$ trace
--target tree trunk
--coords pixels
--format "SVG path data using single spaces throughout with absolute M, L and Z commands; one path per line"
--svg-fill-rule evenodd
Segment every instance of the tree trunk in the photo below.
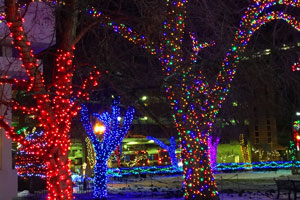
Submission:
M 202 142 L 196 142 L 197 138 L 194 140 L 182 140 L 181 145 L 186 148 L 182 148 L 182 156 L 184 175 L 185 180 L 184 181 L 185 199 L 188 200 L 200 199 L 203 200 L 219 200 L 217 189 L 212 172 L 209 162 L 208 155 L 208 150 L 207 141 L 202 138 L 197 141 L 204 141 Z
M 48 199 L 55 200 L 68 200 L 72 199 L 72 189 L 71 172 L 69 168 L 68 152 L 63 152 L 63 150 L 61 147 L 53 145 L 51 149 L 50 150 L 47 161 L 49 160 L 49 162 L 47 162 L 47 171 L 46 169 L 47 179 Z
M 94 170 L 94 189 L 93 193 L 94 199 L 99 200 L 107 200 L 107 183 L 108 179 L 107 174 L 106 175 L 108 169 L 107 164 L 107 160 L 109 159 L 97 159 L 96 164 Z M 101 152 L 97 152 L 97 155 L 101 155 Z

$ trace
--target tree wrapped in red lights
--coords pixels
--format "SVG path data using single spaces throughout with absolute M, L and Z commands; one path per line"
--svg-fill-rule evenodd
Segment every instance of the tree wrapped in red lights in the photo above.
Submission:
M 230 88 L 230 84 L 233 79 L 236 72 L 236 67 L 241 55 L 244 51 L 253 34 L 264 25 L 274 20 L 283 20 L 299 31 L 300 27 L 299 22 L 291 15 L 278 11 L 268 11 L 272 6 L 283 5 L 300 8 L 300 0 L 254 0 L 252 5 L 248 7 L 241 21 L 240 26 L 236 33 L 233 44 L 226 55 L 214 84 L 209 84 L 210 80 L 208 80 L 202 71 L 196 72 L 193 67 L 194 63 L 197 63 L 197 55 L 202 48 L 214 45 L 214 43 L 200 43 L 197 38 L 196 34 L 189 32 L 190 40 L 186 39 L 185 34 L 188 0 L 166 0 L 167 8 L 167 16 L 163 24 L 164 32 L 160 37 L 160 41 L 151 41 L 144 35 L 123 24 L 112 23 L 110 18 L 97 11 L 94 9 L 90 11 L 94 17 L 101 18 L 106 22 L 107 26 L 111 26 L 113 30 L 129 41 L 144 48 L 151 54 L 157 56 L 162 65 L 162 70 L 165 76 L 165 90 L 171 107 L 173 111 L 173 116 L 178 131 L 182 152 L 184 176 L 185 199 L 201 199 L 210 200 L 219 199 L 215 181 L 212 172 L 209 159 L 208 142 L 208 136 L 211 131 L 213 124 L 222 104 L 225 100 Z M 186 50 L 185 46 L 191 46 L 187 42 L 192 41 L 192 46 L 192 51 Z
M 16 0 L 5 0 L 6 23 L 9 28 L 13 41 L 13 45 L 19 50 L 20 56 L 23 63 L 22 67 L 25 68 L 28 79 L 22 81 L 15 79 L 1 78 L 1 84 L 10 84 L 21 87 L 29 93 L 33 93 L 33 99 L 36 103 L 31 107 L 23 105 L 19 102 L 12 100 L 5 105 L 12 105 L 14 110 L 19 110 L 26 114 L 34 116 L 39 122 L 40 127 L 43 129 L 44 133 L 40 136 L 28 142 L 24 136 L 17 134 L 4 120 L 3 115 L 0 120 L 0 126 L 5 129 L 7 136 L 22 145 L 22 149 L 28 154 L 34 155 L 46 165 L 45 169 L 47 182 L 48 198 L 52 200 L 57 199 L 63 200 L 72 199 L 72 186 L 70 177 L 71 173 L 70 168 L 70 162 L 68 158 L 68 150 L 70 146 L 69 132 L 71 127 L 71 121 L 77 114 L 80 109 L 80 104 L 71 100 L 75 98 L 78 100 L 83 99 L 85 100 L 89 98 L 88 92 L 94 87 L 98 85 L 98 80 L 100 73 L 96 68 L 91 72 L 89 77 L 83 82 L 80 89 L 75 90 L 72 85 L 72 79 L 75 68 L 73 64 L 75 45 L 84 34 L 86 30 L 76 36 L 74 29 L 76 26 L 76 1 L 69 0 L 64 3 L 64 8 L 69 15 L 65 15 L 63 27 L 64 31 L 61 37 L 61 41 L 59 48 L 55 54 L 56 59 L 53 68 L 54 77 L 53 82 L 49 85 L 45 85 L 43 73 L 38 68 L 38 62 L 31 47 L 31 44 L 24 31 L 23 24 L 24 21 L 20 14 L 18 5 Z M 42 146 L 40 141 L 43 141 Z

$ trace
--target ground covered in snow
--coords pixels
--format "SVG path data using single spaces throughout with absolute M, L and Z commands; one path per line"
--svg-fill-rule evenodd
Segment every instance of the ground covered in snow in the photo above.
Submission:
M 279 170 L 277 171 L 251 171 L 243 172 L 221 173 L 215 174 L 216 179 L 221 200 L 246 200 L 250 199 L 255 200 L 265 200 L 276 199 L 277 195 L 277 189 L 273 178 L 288 179 L 286 178 L 300 180 L 300 176 L 291 174 L 290 170 Z M 147 177 L 130 177 L 118 179 L 116 178 L 110 180 L 108 186 L 109 200 L 152 200 L 156 199 L 183 200 L 182 195 L 183 195 L 182 184 L 182 175 L 160 175 L 153 176 L 147 175 Z M 45 199 L 45 194 L 40 194 L 28 195 L 28 191 L 24 191 L 19 194 L 18 200 L 25 200 L 29 199 L 34 200 Z M 75 189 L 75 197 L 79 200 L 83 200 L 92 199 L 92 193 L 87 191 L 83 193 L 80 191 Z M 278 199 L 286 200 L 288 199 L 287 194 L 285 193 Z

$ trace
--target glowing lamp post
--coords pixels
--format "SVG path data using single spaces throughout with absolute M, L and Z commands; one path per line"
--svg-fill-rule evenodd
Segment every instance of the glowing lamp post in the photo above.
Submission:
M 101 135 L 105 132 L 106 128 L 103 124 L 97 123 L 94 125 L 94 133 L 97 133 L 95 134 Z

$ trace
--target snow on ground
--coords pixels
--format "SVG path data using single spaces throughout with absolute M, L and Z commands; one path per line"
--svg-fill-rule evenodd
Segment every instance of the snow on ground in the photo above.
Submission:
M 300 176 L 292 176 L 289 170 L 280 170 L 276 171 L 251 171 L 243 172 L 223 173 L 219 173 L 215 175 L 216 180 L 221 200 L 265 200 L 276 199 L 277 195 L 277 189 L 274 180 L 274 178 L 286 179 L 287 178 L 300 180 Z M 109 200 L 152 200 L 156 199 L 165 200 L 183 200 L 182 195 L 183 195 L 182 184 L 182 175 L 178 175 L 166 176 L 162 175 L 153 176 L 147 175 L 147 178 L 132 177 L 119 179 L 110 179 L 108 185 Z M 19 200 L 31 199 L 33 200 L 44 199 L 46 195 L 27 195 L 23 193 L 19 193 Z M 83 194 L 79 193 L 75 194 L 75 199 L 84 200 L 92 199 L 91 191 Z M 287 194 L 282 194 L 279 199 L 284 200 L 288 199 Z

